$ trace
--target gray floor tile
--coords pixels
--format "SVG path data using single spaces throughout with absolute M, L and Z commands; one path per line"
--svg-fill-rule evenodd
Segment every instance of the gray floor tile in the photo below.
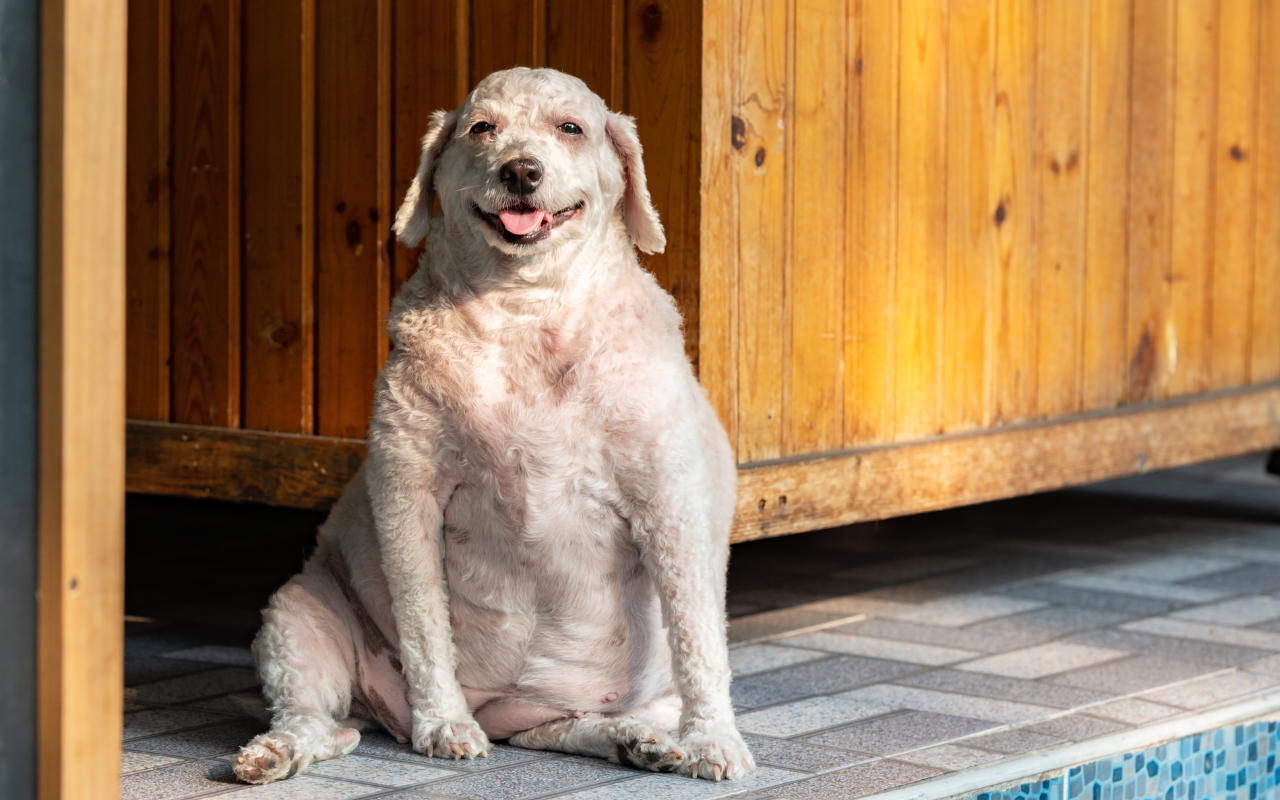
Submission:
M 980 653 L 970 650 L 962 650 L 927 644 L 832 632 L 823 630 L 797 635 L 779 641 L 797 646 L 844 654 L 928 666 L 938 666 L 955 663 L 977 657 Z
M 1022 647 L 1052 640 L 1077 631 L 1092 629 L 1130 619 L 1134 615 L 1124 612 L 1061 606 L 1056 606 L 1000 619 L 982 622 L 966 627 L 965 631 L 979 636 L 990 635 L 1018 643 L 1013 647 Z
M 1182 713 L 1181 709 L 1136 698 L 1127 698 L 1093 706 L 1087 709 L 1089 715 L 1131 725 L 1142 725 Z
M 400 744 L 392 737 L 380 730 L 361 733 L 361 740 L 354 753 L 360 755 L 393 759 L 435 767 L 462 770 L 468 772 L 508 767 L 515 764 L 553 758 L 554 754 L 541 751 L 528 750 L 503 744 L 492 744 L 487 758 L 455 761 L 429 757 L 414 752 L 410 744 Z
M 729 655 L 731 669 L 735 678 L 827 657 L 828 653 L 770 643 L 744 646 L 731 649 Z
M 742 800 L 826 800 L 856 798 L 918 781 L 940 774 L 941 770 L 899 761 L 882 760 L 851 767 L 787 785 L 778 790 L 766 790 L 746 796 Z
M 455 772 L 428 765 L 373 758 L 351 754 L 346 756 L 312 765 L 307 771 L 308 775 L 363 782 L 379 786 L 399 788 L 457 776 Z
M 981 559 L 970 556 L 940 555 L 931 555 L 909 556 L 845 570 L 836 574 L 839 576 L 867 581 L 878 584 L 896 583 L 954 571 L 968 567 L 976 566 Z
M 431 785 L 430 792 L 435 795 L 482 800 L 519 800 L 554 793 L 566 793 L 576 788 L 634 776 L 636 772 L 602 762 L 597 763 L 576 759 L 548 759 L 515 767 L 465 776 Z
M 1014 678 L 944 669 L 898 679 L 894 683 L 911 686 L 1046 706 L 1062 710 L 1105 700 L 1112 695 L 1102 692 L 1036 681 L 1027 681 Z
M 1128 726 L 1114 721 L 1096 718 L 1082 714 L 1076 714 L 1045 721 L 1026 726 L 1026 730 L 1048 736 L 1056 737 L 1071 741 L 1080 742 L 1126 729 Z
M 820 611 L 798 608 L 766 612 L 730 620 L 728 638 L 731 643 L 750 641 L 764 637 L 778 635 L 806 627 L 825 623 L 841 619 L 850 615 L 837 612 Z
M 943 744 L 906 754 L 900 757 L 901 760 L 951 771 L 964 769 L 1001 758 L 1000 754 L 959 745 Z
M 149 738 L 132 740 L 126 744 L 127 749 L 193 758 L 205 758 L 235 752 L 259 733 L 264 732 L 266 727 L 259 722 L 246 719 L 220 725 Z
M 183 759 L 169 756 L 123 751 L 121 755 L 121 775 L 126 775 L 156 768 L 181 763 Z
M 813 736 L 806 740 L 819 744 L 888 756 L 945 742 L 997 726 L 995 722 L 920 711 L 906 711 L 901 713 L 884 716 Z
M 963 746 L 981 749 L 1007 755 L 1021 754 L 1065 741 L 1063 737 L 1040 733 L 1023 728 L 1003 731 L 967 739 L 957 743 Z
M 891 680 L 917 672 L 920 668 L 914 665 L 855 656 L 840 656 L 833 658 L 810 662 L 751 676 L 743 681 L 755 688 L 758 697 L 764 697 L 764 690 L 775 692 L 780 699 L 771 702 L 843 691 L 857 687 Z
M 956 666 L 957 670 L 1032 680 L 1128 656 L 1128 651 L 1057 641 L 1052 641 L 1005 653 L 993 655 Z
M 1144 695 L 1143 699 L 1186 709 L 1197 709 L 1214 705 L 1236 698 L 1260 692 L 1274 687 L 1274 681 L 1261 675 L 1241 671 L 1213 677 L 1163 689 Z
M 576 791 L 572 793 L 557 796 L 558 800 L 676 800 L 699 800 L 727 795 L 739 798 L 745 793 L 752 793 L 756 790 L 781 784 L 799 777 L 802 773 L 781 770 L 773 767 L 763 766 L 751 775 L 734 780 L 717 782 L 680 776 L 648 774 L 632 779 Z
M 806 696 L 810 693 L 798 694 L 794 688 L 784 688 L 756 685 L 745 679 L 732 682 L 730 689 L 730 694 L 735 710 L 739 712 L 773 705 Z
M 983 652 L 1000 652 L 1015 649 L 1021 645 L 1019 641 L 996 634 L 976 633 L 970 628 L 951 628 L 887 619 L 871 619 L 830 629 L 832 632 L 918 643 Z
M 236 781 L 229 762 L 196 761 L 124 776 L 121 780 L 121 800 L 174 800 L 194 795 L 226 790 L 241 785 Z
M 355 800 L 355 798 L 365 797 L 385 791 L 375 787 L 353 783 L 335 781 L 303 774 L 286 780 L 276 782 L 262 787 L 246 786 L 224 795 L 219 795 L 219 800 Z
M 130 686 L 218 669 L 218 665 L 170 659 L 156 656 L 154 657 L 126 657 L 124 667 L 125 686 Z
M 175 731 L 229 721 L 227 716 L 208 712 L 180 709 L 151 709 L 125 714 L 123 725 L 123 737 L 125 741 Z
M 1207 642 L 1216 645 L 1228 645 L 1276 652 L 1280 652 L 1280 634 L 1237 627 L 1216 623 L 1206 623 L 1179 619 L 1174 617 L 1159 617 L 1133 621 L 1120 626 L 1122 630 L 1139 632 L 1187 640 Z
M 1141 655 L 1098 665 L 1047 679 L 1051 682 L 1118 694 L 1128 694 L 1156 688 L 1172 683 L 1207 674 L 1222 669 L 1217 665 L 1169 657 L 1149 655 Z
M 1049 601 L 1079 608 L 1123 613 L 1137 616 L 1159 614 L 1190 605 L 1190 603 L 1139 597 L 1096 591 L 1087 591 L 1050 583 L 1044 583 L 1010 589 L 1005 592 L 1011 596 Z
M 258 685 L 257 677 L 252 670 L 237 668 L 221 668 L 207 672 L 159 681 L 125 689 L 125 699 L 143 702 L 173 704 L 244 690 Z
M 1074 634 L 1063 639 L 1067 642 L 1154 655 L 1169 656 L 1215 664 L 1235 666 L 1246 664 L 1271 655 L 1270 651 L 1162 636 L 1134 631 L 1123 631 L 1108 628 Z
M 1249 564 L 1238 569 L 1233 570 L 1184 581 L 1181 585 L 1220 590 L 1234 594 L 1245 593 L 1265 594 L 1280 591 L 1280 572 L 1273 565 L 1261 564 Z
M 747 735 L 744 739 L 758 763 L 808 772 L 818 772 L 875 759 L 875 755 L 851 752 L 845 749 L 828 748 L 809 742 L 786 740 Z

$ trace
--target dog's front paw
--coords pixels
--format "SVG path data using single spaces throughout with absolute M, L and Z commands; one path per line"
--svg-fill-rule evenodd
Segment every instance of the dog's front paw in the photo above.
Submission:
M 680 744 L 686 755 L 685 763 L 680 768 L 679 773 L 693 777 L 716 780 L 741 778 L 756 770 L 755 761 L 746 744 L 734 726 L 727 723 L 713 723 L 696 726 L 686 731 L 681 737 Z
M 679 744 L 668 734 L 634 718 L 621 718 L 614 734 L 615 752 L 609 759 L 615 763 L 624 764 L 655 772 L 670 773 L 678 771 L 685 758 L 684 753 Z
M 233 771 L 239 779 L 247 783 L 259 785 L 270 783 L 276 780 L 293 776 L 299 769 L 299 762 L 295 755 L 295 745 L 292 737 L 286 734 L 282 735 L 262 734 L 242 748 L 233 767 Z
M 487 757 L 489 746 L 487 735 L 473 719 L 468 718 L 457 720 L 450 720 L 435 718 L 415 718 L 412 738 L 414 750 L 429 757 L 450 758 L 457 760 L 463 758 L 471 759 L 477 756 Z

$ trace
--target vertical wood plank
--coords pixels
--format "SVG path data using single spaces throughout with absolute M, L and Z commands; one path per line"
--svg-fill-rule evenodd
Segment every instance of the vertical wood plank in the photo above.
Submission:
M 1168 319 L 1162 380 L 1171 396 L 1203 391 L 1209 385 L 1211 344 L 1210 331 L 1214 239 L 1213 186 L 1214 181 L 1218 51 L 1218 3 L 1214 0 L 1181 0 L 1177 4 L 1172 184 L 1170 272 L 1168 283 Z
M 40 249 L 38 526 L 39 530 L 38 639 L 37 666 L 37 792 L 41 800 L 112 800 L 119 796 L 120 752 L 119 730 L 123 702 L 125 318 L 126 302 L 126 163 L 128 14 L 124 4 L 82 0 L 50 0 L 40 5 Z
M 239 0 L 193 0 L 173 4 L 173 337 L 172 341 L 173 421 L 185 423 L 238 427 L 240 422 L 240 308 L 239 115 L 240 105 Z
M 376 213 L 370 215 L 375 242 L 376 266 L 379 277 L 376 317 L 383 334 L 377 338 L 376 362 L 380 370 L 390 353 L 391 339 L 385 332 L 385 323 L 393 296 L 395 277 L 393 252 L 395 241 L 391 228 L 398 198 L 393 197 L 394 174 L 394 104 L 393 36 L 392 31 L 395 0 L 377 0 L 377 119 L 376 124 L 377 150 Z
M 698 304 L 700 326 L 697 344 L 699 380 L 728 435 L 731 445 L 737 450 L 738 396 L 737 354 L 738 318 L 738 168 L 734 137 L 733 110 L 738 98 L 739 28 L 740 0 L 706 0 L 703 6 L 703 35 L 700 64 L 702 91 L 698 105 L 701 148 L 699 174 L 701 220 L 697 242 L 701 271 Z
M 416 173 L 421 151 L 421 141 L 433 111 L 457 107 L 458 38 L 456 33 L 458 5 L 451 3 L 422 3 L 415 0 L 395 0 L 394 47 L 393 200 L 397 202 L 404 198 Z M 392 293 L 396 293 L 415 268 L 421 247 L 410 250 L 393 242 L 393 264 Z
M 1088 183 L 1087 192 L 1086 269 L 1082 399 L 1083 410 L 1114 407 L 1124 399 L 1127 382 L 1126 343 L 1125 336 L 1128 252 L 1130 91 L 1132 6 L 1130 0 L 1091 0 L 1090 13 L 1088 142 L 1086 146 Z
M 692 176 L 700 174 L 701 127 L 700 122 L 703 7 L 699 0 L 628 0 L 625 111 L 635 117 L 651 196 L 666 231 L 666 252 L 647 256 L 641 261 L 674 297 L 683 317 L 686 353 L 692 363 L 697 364 L 699 332 L 699 286 L 700 188 Z
M 538 65 L 535 60 L 535 28 L 546 29 L 536 23 L 537 10 L 546 8 L 539 0 L 471 0 L 471 87 L 493 72 L 517 66 L 533 67 Z
M 988 362 L 986 350 L 990 320 L 987 305 L 993 249 L 988 186 L 994 119 L 995 50 L 994 45 L 995 5 L 993 0 L 950 0 L 947 84 L 947 245 L 944 349 L 943 362 L 944 428 L 948 433 L 980 427 L 988 400 Z
M 1168 375 L 1169 353 L 1169 275 L 1171 267 L 1172 173 L 1174 142 L 1174 63 L 1177 8 L 1166 0 L 1135 0 L 1133 31 L 1131 185 L 1129 310 L 1127 315 L 1128 401 L 1134 404 L 1165 396 L 1168 388 L 1162 378 Z
M 1088 4 L 1079 0 L 1044 0 L 1041 17 L 1037 113 L 1036 117 L 1038 162 L 1036 219 L 1038 223 L 1035 268 L 1039 279 L 1036 399 L 1034 414 L 1049 417 L 1079 410 L 1083 339 L 1085 203 L 1087 153 L 1084 148 L 1087 104 Z
M 797 0 L 795 17 L 794 148 L 792 235 L 792 266 L 790 277 L 791 319 L 789 454 L 812 453 L 841 448 L 843 437 L 843 313 L 845 258 L 847 78 L 845 66 L 847 54 L 846 0 Z
M 128 6 L 128 108 L 126 230 L 127 289 L 126 344 L 128 365 L 126 371 L 126 413 L 130 418 L 168 421 L 170 413 L 170 132 L 170 0 L 137 0 Z
M 851 125 L 850 220 L 849 275 L 846 282 L 846 329 L 845 444 L 850 447 L 892 440 L 895 421 L 896 344 L 897 186 L 899 113 L 900 3 L 880 0 L 860 0 L 855 22 L 853 94 L 858 104 L 856 123 Z
M 778 458 L 782 453 L 782 385 L 784 322 L 786 239 L 784 231 L 787 167 L 787 3 L 747 0 L 742 5 L 740 78 L 732 136 L 738 175 L 740 230 L 738 239 L 740 327 L 738 335 L 738 455 L 743 463 Z
M 372 406 L 372 384 L 381 365 L 379 353 L 385 339 L 380 309 L 389 293 L 389 270 L 382 270 L 376 236 L 384 202 L 379 192 L 379 5 L 355 0 L 326 0 L 317 7 L 317 141 L 317 238 L 316 325 L 317 329 L 316 388 L 317 432 L 323 435 L 364 438 Z
M 581 79 L 612 108 L 619 108 L 621 99 L 612 97 L 615 42 L 612 35 L 615 6 L 622 0 L 547 0 L 547 15 L 546 66 L 571 74 Z
M 942 420 L 941 350 L 946 263 L 946 156 L 946 9 L 943 0 L 920 0 L 902 3 L 900 99 L 903 108 L 911 109 L 911 123 L 899 126 L 898 195 L 898 252 L 896 295 L 896 435 L 901 440 L 939 433 Z
M 302 3 L 249 3 L 244 6 L 244 107 L 243 111 L 244 207 L 244 424 L 247 428 L 302 433 L 313 431 L 313 340 L 312 309 L 313 263 L 305 256 L 303 243 L 304 223 L 313 205 L 304 192 L 304 171 L 310 171 L 314 154 L 305 149 L 303 131 L 315 121 L 304 114 L 305 95 L 315 88 L 304 82 L 304 67 L 313 35 Z
M 1254 274 L 1250 377 L 1253 384 L 1280 379 L 1280 50 L 1273 46 L 1260 47 L 1258 114 L 1255 148 L 1257 152 L 1256 179 L 1256 252 Z M 1259 38 L 1261 42 L 1273 43 L 1280 40 L 1280 3 L 1268 0 L 1260 6 Z
M 1031 0 L 997 0 L 996 116 L 991 181 L 991 199 L 988 209 L 995 227 L 996 262 L 991 281 L 992 345 L 992 399 L 985 424 L 991 426 L 1028 419 L 1033 408 L 1036 367 L 1036 283 L 1033 269 L 1036 224 L 1035 213 L 1035 120 L 1037 114 L 1035 84 L 1039 4 Z
M 1215 202 L 1214 213 L 1213 287 L 1211 312 L 1212 388 L 1245 385 L 1250 379 L 1255 234 L 1255 190 L 1258 69 L 1258 36 L 1259 12 L 1257 0 L 1225 0 L 1221 6 L 1221 44 L 1219 48 Z

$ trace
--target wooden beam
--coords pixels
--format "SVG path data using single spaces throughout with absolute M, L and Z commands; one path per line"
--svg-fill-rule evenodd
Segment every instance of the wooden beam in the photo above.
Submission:
M 126 489 L 130 492 L 185 496 L 239 502 L 259 502 L 295 508 L 329 509 L 365 457 L 365 440 L 238 430 L 131 420 L 128 424 Z
M 731 540 L 736 542 L 939 509 L 1045 491 L 1271 448 L 1280 444 L 1280 382 L 1263 386 L 1167 401 L 1110 412 L 1097 412 L 975 433 L 941 437 L 905 444 L 852 450 L 813 459 L 778 461 L 739 469 L 739 498 Z
M 1095 412 L 994 430 L 934 438 L 905 444 L 859 448 L 807 459 L 792 459 L 740 466 L 738 507 L 731 538 L 737 542 L 1012 497 L 1280 446 L 1280 382 L 1267 385 L 1157 403 L 1114 412 Z M 128 491 L 270 504 L 324 510 L 334 502 L 365 456 L 364 440 L 231 430 L 130 420 L 128 427 Z
M 41 7 L 41 261 L 39 463 L 38 793 L 42 800 L 118 797 L 123 691 L 123 626 L 125 347 L 126 4 L 81 0 L 45 0 Z

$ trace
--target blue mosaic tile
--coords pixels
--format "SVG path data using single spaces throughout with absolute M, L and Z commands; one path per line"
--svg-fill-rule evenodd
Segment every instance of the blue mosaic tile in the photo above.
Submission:
M 1047 780 L 1030 782 L 999 790 L 984 792 L 973 797 L 972 800 L 1063 800 L 1063 778 L 1055 777 Z
M 1195 735 L 1139 752 L 1120 755 L 1068 770 L 1067 800 L 1256 800 L 1275 796 L 1278 775 L 1275 767 L 1277 750 L 1277 722 L 1259 722 Z

